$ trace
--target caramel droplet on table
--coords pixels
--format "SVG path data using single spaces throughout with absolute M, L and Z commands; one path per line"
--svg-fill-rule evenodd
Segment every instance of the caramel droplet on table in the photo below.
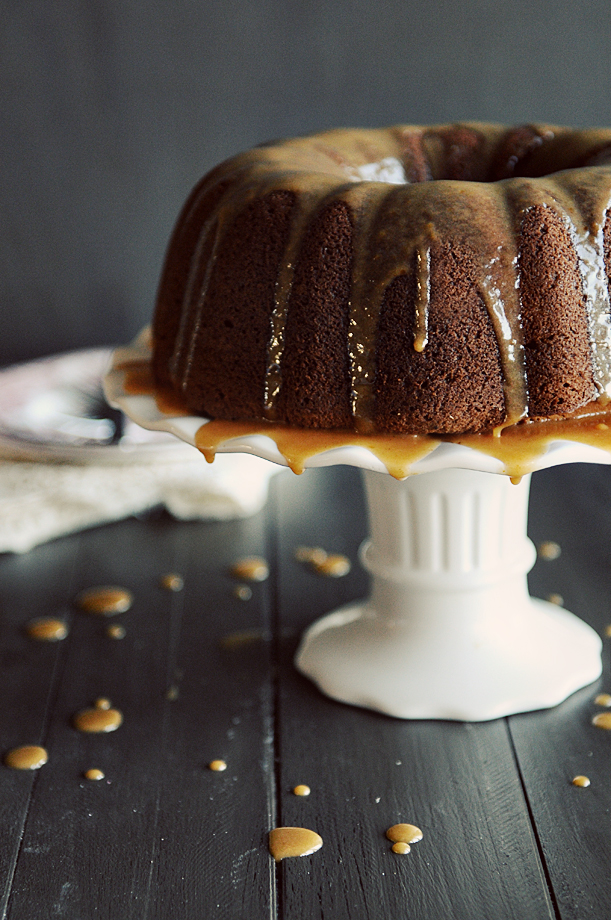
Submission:
M 607 693 L 601 693 L 595 697 L 594 701 L 597 705 L 605 707 L 611 707 L 611 695 Z
M 295 559 L 300 562 L 311 564 L 315 566 L 323 562 L 327 559 L 327 553 L 322 547 L 316 547 L 298 546 L 295 551 Z
M 594 716 L 592 720 L 592 724 L 602 729 L 611 730 L 611 712 L 607 712 L 603 713 L 600 713 Z
M 160 585 L 166 590 L 173 592 L 180 592 L 184 587 L 184 580 L 180 574 L 174 573 L 168 573 L 161 578 Z
M 94 702 L 95 708 L 105 710 L 109 710 L 111 707 L 111 702 L 108 698 L 104 697 L 98 697 Z
M 94 781 L 100 781 L 104 779 L 105 775 L 102 770 L 96 768 L 92 768 L 85 771 L 84 775 L 87 780 Z
M 4 761 L 7 766 L 13 769 L 22 770 L 36 770 L 43 766 L 48 760 L 48 754 L 44 747 L 33 745 L 26 745 L 20 747 L 14 748 L 5 755 Z
M 423 836 L 422 831 L 417 827 L 410 824 L 401 823 L 391 826 L 386 832 L 386 837 L 394 843 L 401 843 L 410 844 L 415 843 L 421 840 Z
M 265 580 L 269 577 L 269 567 L 267 562 L 264 558 L 256 556 L 250 556 L 237 561 L 231 568 L 231 575 L 236 578 L 247 581 L 261 582 Z
M 99 586 L 81 592 L 76 599 L 76 605 L 86 612 L 103 616 L 111 616 L 126 612 L 133 604 L 133 594 L 127 589 L 115 586 Z
M 63 640 L 68 634 L 68 628 L 66 623 L 62 620 L 50 617 L 41 617 L 32 620 L 27 624 L 26 629 L 27 633 L 30 637 L 39 641 L 53 642 Z
M 572 783 L 575 786 L 584 788 L 590 786 L 590 779 L 583 775 L 578 775 L 573 778 Z
M 410 852 L 411 848 L 409 844 L 401 841 L 397 841 L 399 842 L 395 842 L 391 848 L 393 852 L 397 854 L 404 855 Z
M 538 555 L 545 560 L 552 561 L 558 558 L 561 553 L 561 548 L 559 544 L 553 541 L 545 541 L 538 545 Z
M 313 563 L 313 567 L 317 573 L 325 576 L 337 578 L 345 576 L 350 572 L 351 566 L 350 560 L 345 556 L 341 554 L 330 554 L 322 561 Z
M 304 797 L 310 795 L 311 791 L 310 787 L 305 784 L 297 784 L 293 789 L 293 793 L 297 796 Z
M 558 606 L 564 606 L 564 600 L 563 596 L 557 593 L 551 593 L 546 598 L 548 602 Z
M 314 831 L 300 827 L 280 827 L 272 830 L 269 835 L 269 850 L 275 860 L 279 861 L 285 858 L 311 855 L 322 847 L 323 843 L 322 838 Z
M 247 585 L 237 585 L 233 592 L 236 598 L 242 601 L 249 601 L 252 597 L 252 589 Z
M 215 772 L 222 772 L 227 769 L 227 765 L 225 761 L 220 759 L 211 761 L 208 765 L 209 769 Z
M 105 733 L 113 731 L 119 728 L 123 721 L 123 716 L 120 711 L 111 707 L 106 708 L 97 705 L 93 708 L 86 709 L 77 713 L 73 720 L 74 726 L 80 731 L 88 733 Z
M 107 627 L 106 631 L 106 635 L 110 638 L 117 640 L 123 639 L 126 634 L 126 628 L 119 624 L 112 624 Z

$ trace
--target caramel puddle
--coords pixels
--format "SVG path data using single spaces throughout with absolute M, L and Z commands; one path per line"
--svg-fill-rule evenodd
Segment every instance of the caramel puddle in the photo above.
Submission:
M 95 703 L 94 707 L 79 711 L 74 717 L 73 724 L 79 731 L 87 733 L 107 733 L 117 730 L 121 725 L 123 721 L 123 715 L 119 710 L 112 708 L 110 701 L 105 698 L 99 698 Z
M 231 576 L 240 580 L 247 581 L 260 582 L 266 580 L 269 576 L 269 567 L 267 562 L 263 557 L 255 556 L 249 556 L 236 561 L 232 566 L 230 570 Z
M 49 642 L 54 642 L 63 640 L 68 634 L 68 628 L 65 621 L 51 617 L 40 617 L 30 621 L 26 626 L 26 631 L 29 637 L 38 641 Z
M 279 861 L 285 858 L 306 856 L 312 854 L 321 848 L 323 844 L 322 838 L 314 831 L 300 827 L 280 827 L 272 830 L 269 835 L 269 850 L 275 860 Z
M 134 602 L 133 594 L 127 589 L 116 586 L 97 586 L 80 592 L 77 596 L 75 602 L 78 607 L 85 612 L 101 616 L 113 616 L 128 611 Z
M 48 754 L 45 748 L 37 745 L 25 745 L 11 750 L 6 754 L 4 759 L 5 765 L 13 769 L 22 770 L 36 770 L 43 766 L 48 760 Z

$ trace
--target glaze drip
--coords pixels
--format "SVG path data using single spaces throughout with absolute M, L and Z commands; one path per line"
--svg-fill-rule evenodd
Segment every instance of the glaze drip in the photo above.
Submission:
M 414 340 L 414 350 L 420 353 L 425 350 L 428 340 L 428 318 L 430 302 L 430 262 L 431 258 L 430 247 L 419 246 L 417 250 L 417 281 L 416 316 Z

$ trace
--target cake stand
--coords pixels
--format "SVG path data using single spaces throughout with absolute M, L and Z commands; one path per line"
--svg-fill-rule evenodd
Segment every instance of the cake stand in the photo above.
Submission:
M 601 639 L 587 624 L 563 608 L 529 596 L 526 577 L 537 555 L 526 533 L 530 474 L 515 485 L 503 472 L 502 462 L 465 446 L 443 443 L 411 467 L 412 476 L 400 481 L 389 476 L 380 460 L 366 448 L 348 446 L 325 451 L 307 460 L 307 468 L 343 464 L 362 468 L 367 498 L 370 536 L 360 549 L 361 562 L 372 578 L 369 597 L 328 614 L 306 630 L 297 653 L 296 666 L 332 698 L 402 718 L 480 721 L 556 705 L 578 689 L 596 680 L 601 672 Z M 105 382 L 106 398 L 145 428 L 170 432 L 192 445 L 205 418 L 169 417 L 158 410 L 154 397 L 125 393 L 121 363 L 148 355 L 146 339 L 141 337 L 130 349 L 119 349 Z M 611 455 L 604 450 L 569 441 L 558 441 L 536 463 L 535 470 L 569 462 L 611 463 Z M 220 452 L 246 452 L 286 466 L 287 462 L 272 439 L 257 434 L 230 439 L 219 447 Z

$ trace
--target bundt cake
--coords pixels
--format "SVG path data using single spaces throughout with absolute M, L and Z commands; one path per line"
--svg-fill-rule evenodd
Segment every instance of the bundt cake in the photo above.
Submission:
M 340 130 L 263 145 L 220 164 L 196 186 L 177 221 L 163 269 L 153 327 L 153 367 L 157 385 L 174 387 L 192 413 L 219 419 L 265 419 L 307 428 L 355 428 L 360 431 L 451 434 L 492 430 L 529 418 L 563 417 L 611 396 L 611 341 L 609 283 L 611 265 L 611 129 L 581 130 L 537 124 L 509 128 L 493 124 L 466 123 L 435 127 L 398 126 L 383 130 Z

